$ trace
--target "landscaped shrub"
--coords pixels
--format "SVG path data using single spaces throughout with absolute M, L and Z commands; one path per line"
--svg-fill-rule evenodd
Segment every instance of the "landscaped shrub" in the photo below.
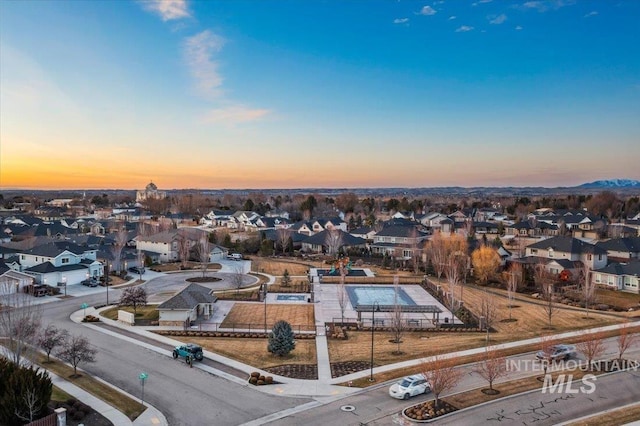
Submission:
M 253 385 L 256 385 L 257 383 L 257 379 L 256 377 L 252 377 L 249 379 L 249 383 Z
M 253 372 L 249 375 L 252 377 L 253 377 L 257 378 L 260 377 L 260 373 L 258 372 Z
M 263 385 L 266 383 L 262 380 L 258 380 L 257 383 L 258 386 Z
M 287 355 L 292 350 L 295 348 L 294 335 L 290 324 L 284 320 L 280 320 L 275 323 L 269 336 L 268 351 L 276 355 L 281 356 Z
M 265 383 L 268 384 L 272 384 L 273 382 L 273 377 L 271 376 L 266 376 L 265 379 Z

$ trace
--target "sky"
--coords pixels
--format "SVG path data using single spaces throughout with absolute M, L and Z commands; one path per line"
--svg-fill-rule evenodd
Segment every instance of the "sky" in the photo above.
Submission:
M 570 186 L 601 179 L 640 177 L 640 1 L 521 0 L 430 1 L 158 0 L 28 1 L 4 0 L 0 2 L 0 189 L 142 189 L 152 180 L 160 189 L 428 187 L 445 186 Z

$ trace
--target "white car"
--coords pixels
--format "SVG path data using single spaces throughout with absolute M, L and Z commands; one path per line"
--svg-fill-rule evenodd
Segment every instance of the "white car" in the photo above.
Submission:
M 425 378 L 422 374 L 416 374 L 404 378 L 390 387 L 389 392 L 390 396 L 397 399 L 408 399 L 416 395 L 430 392 L 430 387 Z
M 542 351 L 538 351 L 535 356 L 540 360 L 556 361 L 563 360 L 567 360 L 576 354 L 576 347 L 573 345 L 562 344 L 558 344 L 551 347 L 548 352 Z

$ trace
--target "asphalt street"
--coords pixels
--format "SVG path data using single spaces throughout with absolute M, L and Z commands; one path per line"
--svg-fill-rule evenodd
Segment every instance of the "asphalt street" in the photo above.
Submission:
M 85 335 L 99 352 L 95 363 L 80 365 L 90 374 L 100 378 L 134 395 L 141 395 L 141 387 L 138 377 L 141 372 L 146 372 L 148 376 L 144 391 L 145 400 L 163 412 L 171 426 L 237 425 L 275 412 L 306 403 L 310 399 L 273 396 L 210 374 L 199 369 L 189 368 L 186 363 L 177 361 L 156 352 L 73 322 L 68 318 L 72 312 L 78 310 L 84 301 L 90 305 L 106 302 L 105 291 L 98 294 L 71 298 L 41 305 L 44 324 L 51 323 L 72 333 Z M 110 300 L 117 300 L 120 291 L 110 289 Z

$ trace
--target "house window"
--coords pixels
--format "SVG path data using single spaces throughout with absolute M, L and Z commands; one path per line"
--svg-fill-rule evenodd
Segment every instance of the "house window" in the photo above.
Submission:
M 591 261 L 592 259 L 592 255 L 590 254 L 587 255 L 587 260 Z
M 549 249 L 548 253 L 548 257 L 551 258 L 553 258 L 554 257 L 554 253 L 553 249 Z
M 62 257 L 61 262 L 63 264 L 68 264 L 69 262 L 69 258 L 65 258 L 67 257 L 63 258 Z
M 601 283 L 602 282 L 602 278 L 601 274 L 596 274 L 595 282 L 597 283 Z
M 599 254 L 598 256 L 598 260 L 601 261 L 602 259 L 602 254 Z
M 532 255 L 536 255 L 537 253 L 537 249 L 531 249 L 531 253 Z

